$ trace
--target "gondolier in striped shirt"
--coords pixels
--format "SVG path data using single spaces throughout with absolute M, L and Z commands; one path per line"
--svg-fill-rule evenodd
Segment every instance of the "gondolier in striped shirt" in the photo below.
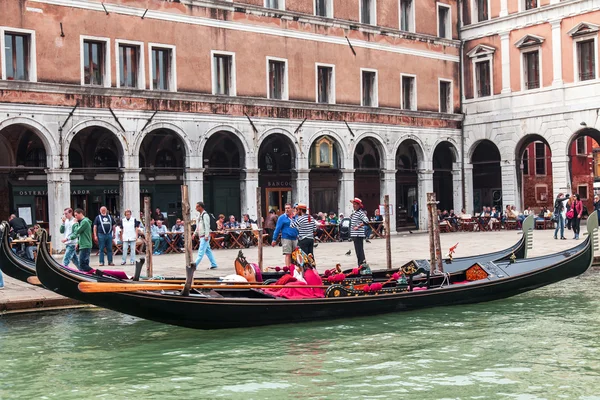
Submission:
M 297 214 L 291 222 L 289 227 L 298 229 L 298 238 L 299 236 L 298 247 L 306 254 L 313 254 L 314 259 L 313 247 L 314 249 L 314 232 L 316 228 L 316 224 L 314 218 L 311 217 L 305 204 L 297 204 Z
M 353 241 L 358 264 L 359 266 L 366 262 L 364 251 L 365 228 L 368 224 L 368 219 L 364 211 L 364 207 L 361 199 L 355 198 L 350 201 L 353 205 L 354 211 L 351 215 L 351 224 L 350 235 Z

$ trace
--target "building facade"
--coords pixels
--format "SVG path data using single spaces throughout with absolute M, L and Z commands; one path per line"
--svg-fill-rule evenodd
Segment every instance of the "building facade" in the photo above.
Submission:
M 499 204 L 514 205 L 518 208 L 552 206 L 553 200 L 559 192 L 579 193 L 590 209 L 593 201 L 595 165 L 592 150 L 600 140 L 599 128 L 600 90 L 598 64 L 598 32 L 600 28 L 600 13 L 597 1 L 579 0 L 564 1 L 552 0 L 466 0 L 460 6 L 462 22 L 461 35 L 464 45 L 462 58 L 464 130 L 464 159 L 467 208 L 478 210 L 483 205 Z
M 192 203 L 203 199 L 213 213 L 257 215 L 257 187 L 261 187 L 262 214 L 271 208 L 281 212 L 285 201 L 307 202 L 312 211 L 351 212 L 349 199 L 360 196 L 371 214 L 387 193 L 395 209 L 391 227 L 410 226 L 408 211 L 414 199 L 424 208 L 426 192 L 437 190 L 442 208 L 458 208 L 463 204 L 460 92 L 461 43 L 458 39 L 458 9 L 456 1 L 437 2 L 434 7 L 412 0 L 248 0 L 233 2 L 214 0 L 148 1 L 20 0 L 0 3 L 1 76 L 0 85 L 0 193 L 0 219 L 12 212 L 47 225 L 56 238 L 63 207 L 82 207 L 92 218 L 103 204 L 116 214 L 130 208 L 137 216 L 143 196 L 150 196 L 154 205 L 173 218 L 181 213 L 180 184 L 187 183 Z

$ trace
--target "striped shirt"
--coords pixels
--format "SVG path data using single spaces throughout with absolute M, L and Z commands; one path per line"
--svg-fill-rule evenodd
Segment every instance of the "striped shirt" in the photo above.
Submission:
M 290 226 L 292 228 L 296 228 L 299 233 L 298 235 L 300 240 L 305 238 L 314 239 L 313 235 L 316 228 L 316 224 L 314 218 L 308 215 L 302 215 L 296 217 L 291 221 Z M 309 222 L 309 217 L 311 218 Z
M 362 209 L 354 212 L 350 215 L 351 221 L 351 225 L 350 236 L 353 237 L 362 237 L 362 238 L 366 237 L 365 231 L 365 227 L 364 225 L 368 224 L 368 219 L 366 215 Z M 362 227 L 359 224 L 364 223 Z M 358 229 L 353 229 L 358 226 Z

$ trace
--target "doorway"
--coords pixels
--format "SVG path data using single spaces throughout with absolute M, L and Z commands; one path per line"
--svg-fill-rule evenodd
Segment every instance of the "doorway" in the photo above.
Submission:
M 284 211 L 285 205 L 287 203 L 292 203 L 292 190 L 289 188 L 266 188 L 266 200 L 265 215 L 269 215 L 268 214 L 270 210 L 274 210 L 277 215 L 281 215 Z

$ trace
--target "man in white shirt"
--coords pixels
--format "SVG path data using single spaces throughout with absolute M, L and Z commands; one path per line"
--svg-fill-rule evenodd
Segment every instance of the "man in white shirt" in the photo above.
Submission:
M 196 222 L 196 233 L 198 236 L 200 242 L 198 251 L 198 255 L 195 261 L 196 268 L 202 260 L 205 254 L 208 258 L 211 264 L 210 269 L 215 269 L 218 267 L 210 246 L 210 236 L 211 232 L 210 223 L 210 216 L 205 210 L 203 201 L 196 204 L 196 210 L 199 213 Z
M 131 210 L 128 209 L 124 211 L 125 217 L 120 222 L 120 228 L 119 237 L 123 245 L 122 258 L 121 265 L 125 265 L 128 251 L 130 250 L 130 264 L 134 265 L 136 260 L 135 253 L 136 244 L 140 223 L 134 217 L 133 219 Z
M 60 233 L 64 235 L 62 242 L 65 244 L 66 248 L 65 253 L 63 259 L 63 265 L 68 266 L 71 260 L 75 266 L 79 269 L 79 262 L 78 257 L 76 251 L 77 239 L 69 239 L 72 233 L 73 225 L 77 222 L 74 217 L 72 208 L 64 208 L 64 214 L 62 218 L 62 224 L 60 228 Z

